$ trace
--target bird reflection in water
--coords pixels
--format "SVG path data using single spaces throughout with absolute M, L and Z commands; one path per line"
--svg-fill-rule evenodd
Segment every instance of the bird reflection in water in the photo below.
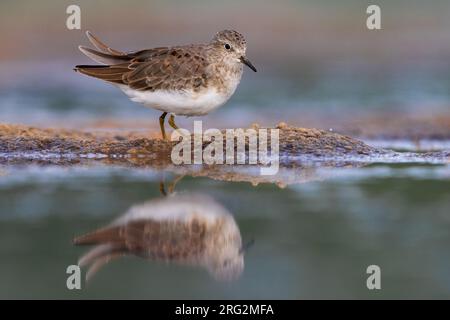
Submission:
M 157 261 L 171 262 L 206 268 L 212 276 L 218 280 L 230 281 L 238 278 L 244 270 L 244 253 L 249 244 L 243 247 L 240 231 L 232 215 L 221 205 L 209 196 L 197 194 L 186 194 L 180 195 L 173 193 L 165 197 L 151 200 L 131 207 L 125 214 L 108 226 L 78 237 L 74 239 L 74 245 L 96 245 L 92 249 L 80 258 L 79 265 L 89 267 L 86 276 L 87 281 L 103 266 L 112 260 L 124 256 L 133 255 Z M 164 185 L 160 189 L 165 194 Z

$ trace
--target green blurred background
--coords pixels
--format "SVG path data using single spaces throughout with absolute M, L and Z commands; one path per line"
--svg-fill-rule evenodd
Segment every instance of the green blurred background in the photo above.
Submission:
M 253 122 L 269 125 L 288 119 L 292 124 L 327 128 L 334 124 L 323 119 L 332 117 L 336 122 L 346 122 L 350 111 L 352 117 L 381 114 L 426 117 L 449 116 L 450 84 L 450 3 L 444 0 L 424 1 L 410 0 L 376 1 L 381 8 L 382 30 L 371 31 L 366 28 L 366 10 L 371 1 L 233 1 L 71 1 L 4 1 L 0 5 L 0 115 L 3 121 L 52 124 L 68 118 L 78 126 L 94 120 L 93 126 L 101 125 L 102 121 L 113 127 L 120 126 L 115 120 L 131 120 L 124 126 L 156 128 L 152 122 L 139 122 L 145 114 L 150 118 L 158 114 L 130 102 L 113 87 L 94 79 L 89 79 L 72 71 L 73 65 L 91 63 L 76 47 L 89 44 L 83 32 L 90 30 L 112 47 L 127 51 L 160 46 L 210 41 L 216 31 L 231 27 L 244 34 L 248 41 L 248 55 L 258 68 L 258 73 L 245 72 L 243 80 L 236 94 L 227 105 L 208 117 L 212 126 L 221 127 L 232 125 L 247 126 Z M 66 9 L 71 3 L 81 6 L 81 30 L 67 30 L 65 24 L 67 18 Z M 182 125 L 190 125 L 181 119 Z

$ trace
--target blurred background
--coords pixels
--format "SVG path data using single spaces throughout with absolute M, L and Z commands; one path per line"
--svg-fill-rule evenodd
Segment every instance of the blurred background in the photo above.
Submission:
M 116 1 L 38 1 L 6 1 L 0 3 L 0 116 L 3 121 L 55 124 L 55 120 L 64 120 L 64 126 L 75 125 L 116 127 L 157 128 L 153 117 L 159 114 L 131 102 L 120 92 L 110 85 L 73 73 L 72 66 L 92 62 L 76 49 L 79 44 L 89 45 L 84 33 L 88 29 L 113 48 L 129 51 L 152 47 L 209 41 L 216 31 L 227 28 L 239 30 L 248 39 L 248 55 L 258 68 L 258 73 L 246 71 L 236 94 L 226 105 L 204 119 L 214 127 L 247 126 L 254 122 L 269 125 L 288 120 L 290 124 L 311 127 L 342 129 L 363 135 L 367 121 L 385 126 L 384 130 L 393 131 L 404 118 L 418 121 L 423 132 L 434 125 L 439 134 L 448 125 L 450 93 L 450 3 L 444 0 L 424 1 L 414 0 L 376 1 L 381 8 L 381 30 L 369 31 L 366 26 L 366 9 L 373 1 L 347 0 L 338 2 L 321 0 L 241 1 L 160 1 L 144 0 Z M 71 3 L 81 6 L 81 30 L 67 30 L 66 25 L 66 9 Z M 189 127 L 192 121 L 180 119 L 181 124 Z M 402 128 L 407 131 L 409 126 L 403 123 Z
M 231 128 L 248 126 L 256 122 L 270 127 L 282 121 L 292 125 L 330 129 L 359 138 L 375 146 L 387 146 L 409 151 L 448 150 L 450 145 L 450 2 L 446 0 L 421 1 L 417 0 L 359 0 L 199 1 L 149 0 L 105 1 L 1 0 L 0 5 L 0 121 L 46 127 L 59 127 L 92 130 L 159 130 L 157 119 L 160 113 L 133 103 L 113 86 L 72 72 L 74 65 L 92 63 L 76 47 L 89 44 L 84 33 L 88 29 L 113 48 L 126 51 L 161 46 L 209 41 L 217 31 L 227 28 L 236 29 L 247 38 L 249 57 L 258 70 L 256 74 L 247 69 L 235 94 L 227 104 L 202 119 L 205 127 Z M 13 164 L 7 154 L 0 155 L 0 298 L 396 298 L 450 298 L 450 232 L 450 170 L 448 164 L 384 163 L 322 169 L 320 163 L 306 167 L 286 169 L 285 176 L 305 175 L 308 179 L 279 188 L 276 184 L 252 185 L 248 183 L 186 176 L 175 190 L 208 194 L 233 213 L 244 240 L 255 238 L 255 244 L 245 257 L 246 266 L 242 277 L 233 283 L 217 283 L 204 270 L 150 262 L 132 257 L 107 265 L 91 283 L 80 291 L 68 291 L 65 285 L 67 265 L 76 263 L 86 249 L 72 246 L 72 238 L 108 224 L 132 206 L 159 196 L 159 181 L 165 173 L 153 168 L 134 168 L 81 162 L 73 167 L 34 161 Z M 382 267 L 382 291 L 367 291 L 365 269 L 372 263 Z M 370 3 L 381 6 L 381 30 L 371 31 L 366 28 L 366 9 Z M 81 6 L 81 30 L 68 30 L 66 9 L 71 3 Z M 179 118 L 176 123 L 191 130 L 193 119 Z

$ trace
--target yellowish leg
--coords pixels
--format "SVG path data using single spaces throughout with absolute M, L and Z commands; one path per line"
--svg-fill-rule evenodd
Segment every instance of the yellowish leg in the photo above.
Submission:
M 160 192 L 163 196 L 167 196 L 167 193 L 166 193 L 164 181 L 160 181 L 159 188 Z
M 176 130 L 180 128 L 175 124 L 174 120 L 175 118 L 176 117 L 172 114 L 171 114 L 168 122 L 170 126 Z
M 185 175 L 181 175 L 177 177 L 176 177 L 169 187 L 168 189 L 169 193 L 173 193 L 176 185 Z
M 166 140 L 166 137 L 164 125 L 165 118 L 167 114 L 167 112 L 164 112 L 159 118 L 160 127 L 163 139 Z M 169 122 L 170 124 L 170 121 Z
M 169 184 L 167 192 L 166 191 L 165 185 L 164 178 L 160 181 L 159 186 L 160 193 L 164 196 L 166 196 L 169 194 L 173 193 L 176 185 L 185 175 L 180 175 L 173 180 L 172 183 Z

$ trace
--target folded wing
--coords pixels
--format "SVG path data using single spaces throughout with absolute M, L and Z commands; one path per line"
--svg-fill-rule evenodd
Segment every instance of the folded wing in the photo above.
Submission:
M 88 38 L 97 50 L 81 46 L 78 48 L 88 57 L 101 65 L 78 65 L 73 69 L 77 72 L 112 83 L 127 85 L 133 89 L 145 91 L 166 90 L 170 88 L 181 89 L 191 88 L 195 89 L 207 86 L 208 76 L 207 68 L 208 64 L 207 59 L 197 50 L 190 46 L 170 47 L 163 47 L 138 51 L 136 52 L 126 53 L 110 48 L 89 32 L 87 32 Z

